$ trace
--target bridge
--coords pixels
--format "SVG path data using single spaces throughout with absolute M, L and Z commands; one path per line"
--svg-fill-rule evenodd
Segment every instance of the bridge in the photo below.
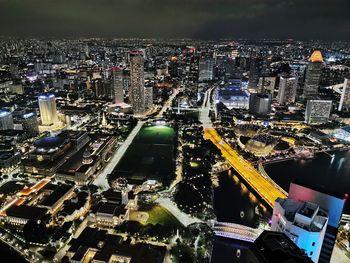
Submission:
M 213 229 L 216 236 L 218 236 L 228 238 L 245 241 L 248 242 L 254 242 L 259 235 L 261 234 L 262 230 L 258 229 L 251 228 L 246 226 L 232 223 L 220 222 L 215 222 L 214 227 Z
M 225 157 L 227 161 L 238 173 L 265 202 L 271 207 L 273 207 L 276 199 L 279 198 L 287 198 L 286 193 L 275 183 L 272 180 L 261 174 L 246 160 L 241 156 L 226 143 L 217 132 L 214 128 L 204 128 L 204 138 L 212 141 L 217 147 L 221 152 L 223 157 Z

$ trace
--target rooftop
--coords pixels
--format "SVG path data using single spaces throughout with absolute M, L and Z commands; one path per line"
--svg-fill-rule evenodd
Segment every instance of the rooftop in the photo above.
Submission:
M 323 57 L 320 51 L 319 50 L 315 50 L 312 54 L 309 60 L 309 61 L 313 63 L 315 62 L 319 62 L 323 63 L 324 62 Z

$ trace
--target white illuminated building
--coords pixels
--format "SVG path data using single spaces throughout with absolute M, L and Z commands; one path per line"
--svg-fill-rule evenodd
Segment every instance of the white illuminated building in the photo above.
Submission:
M 278 198 L 275 203 L 272 220 L 271 229 L 272 231 L 283 232 L 315 262 L 318 262 L 322 246 L 326 231 L 328 220 L 328 214 L 320 208 L 317 204 L 309 202 L 301 202 L 291 199 L 284 199 Z
M 54 95 L 52 94 L 44 94 L 39 96 L 38 100 L 40 112 L 41 121 L 42 125 L 47 126 L 57 124 L 58 120 L 58 116 L 56 106 L 56 100 Z

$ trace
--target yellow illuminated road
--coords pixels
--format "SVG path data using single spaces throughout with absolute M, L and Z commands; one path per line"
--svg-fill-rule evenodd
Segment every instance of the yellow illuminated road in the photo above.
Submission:
M 220 149 L 222 154 L 226 159 L 229 163 L 249 185 L 273 208 L 275 201 L 278 197 L 283 198 L 288 197 L 270 181 L 262 175 L 246 160 L 230 147 L 227 143 L 223 141 L 221 137 L 214 128 L 204 128 L 204 138 L 209 139 Z

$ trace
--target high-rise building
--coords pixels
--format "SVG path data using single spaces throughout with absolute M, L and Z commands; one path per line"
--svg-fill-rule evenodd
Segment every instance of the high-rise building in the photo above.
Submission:
M 322 210 L 327 212 L 328 218 L 324 239 L 322 244 L 318 262 L 321 263 L 329 263 L 330 261 L 336 238 L 338 231 L 339 223 L 341 219 L 343 211 L 347 196 L 343 194 L 331 193 L 325 189 L 318 189 L 314 186 L 311 187 L 300 183 L 296 181 L 296 182 L 290 184 L 288 198 L 301 202 L 310 202 L 315 204 L 319 206 Z
M 144 84 L 144 62 L 143 53 L 140 51 L 132 51 L 134 52 L 130 52 L 130 75 L 131 89 L 130 87 L 131 95 L 131 102 L 133 110 L 133 112 L 137 114 L 145 112 L 145 107 Z
M 145 109 L 148 110 L 152 109 L 153 105 L 153 87 L 151 86 L 146 86 L 145 89 L 145 96 L 144 94 L 145 98 Z
M 306 201 L 298 201 L 293 199 L 287 198 L 286 199 L 278 198 L 275 202 L 272 219 L 271 230 L 284 233 L 301 249 L 315 262 L 318 262 L 325 234 L 328 221 L 328 216 L 327 211 L 324 210 L 317 204 Z
M 5 111 L 0 111 L 0 130 L 6 130 L 13 129 L 14 127 L 13 117 L 11 112 Z
M 329 119 L 332 107 L 332 101 L 330 100 L 308 100 L 307 103 L 305 114 L 305 122 L 309 124 L 318 123 L 324 123 L 328 121 Z
M 56 102 L 54 94 L 47 93 L 40 95 L 38 98 L 40 113 L 41 121 L 42 125 L 48 126 L 57 123 L 58 119 L 58 116 L 56 106 Z
M 213 58 L 210 58 L 206 57 L 204 58 L 200 58 L 199 63 L 199 81 L 209 81 L 213 79 L 214 63 L 214 62 Z
M 251 60 L 250 64 L 249 87 L 253 88 L 257 88 L 258 86 L 260 70 L 259 64 L 260 62 L 258 58 L 256 57 L 252 57 Z
M 276 77 L 260 77 L 259 80 L 258 87 L 261 93 L 268 93 L 272 95 L 272 97 L 274 97 L 274 93 L 276 81 Z
M 124 102 L 123 83 L 123 71 L 121 68 L 117 67 L 113 67 L 112 70 L 112 92 L 114 103 L 116 103 L 116 104 Z
M 28 112 L 30 113 L 23 114 L 21 120 L 23 130 L 25 131 L 32 136 L 35 136 L 39 134 L 39 129 L 38 124 L 37 117 L 36 113 L 32 112 Z
M 339 105 L 338 110 L 340 111 L 344 109 L 348 111 L 350 110 L 350 80 L 349 78 L 345 78 L 342 91 Z
M 291 104 L 295 102 L 296 95 L 297 91 L 297 78 L 293 77 L 281 77 L 280 80 L 278 95 L 277 99 L 279 104 Z
M 272 99 L 271 94 L 256 93 L 252 93 L 250 94 L 249 105 L 249 111 L 251 114 L 263 116 L 268 114 L 271 110 L 271 103 Z
M 306 73 L 305 82 L 303 93 L 304 100 L 305 99 L 314 99 L 316 98 L 318 94 L 318 90 L 321 73 L 322 73 L 323 59 L 322 55 L 320 51 L 316 50 L 317 51 L 314 51 L 309 60 L 309 62 Z

